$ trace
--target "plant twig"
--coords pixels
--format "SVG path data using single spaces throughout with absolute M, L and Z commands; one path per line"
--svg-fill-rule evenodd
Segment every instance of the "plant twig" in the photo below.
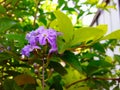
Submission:
M 95 15 L 90 25 L 88 26 L 93 26 L 94 24 L 98 19 L 100 15 L 103 10 L 98 9 L 98 10 Z M 111 0 L 103 0 L 102 3 L 106 2 L 105 3 L 107 4 L 103 7 L 106 7 L 110 1 Z
M 70 88 L 71 86 L 76 84 L 80 82 L 86 81 L 90 78 L 84 78 L 86 79 L 81 79 L 70 84 L 66 86 L 66 89 Z
M 6 0 L 4 0 L 0 2 L 1 5 L 3 2 L 6 2 Z
M 45 83 L 44 80 L 44 70 L 45 72 L 44 67 L 44 59 L 43 57 L 42 64 L 42 90 L 44 90 Z
M 120 81 L 120 78 L 102 78 L 96 77 L 91 79 L 98 80 L 111 80 L 116 81 Z
M 37 17 L 37 13 L 39 8 L 38 6 L 40 5 L 40 2 L 37 2 L 36 9 L 34 16 L 33 27 L 35 26 Z
M 81 79 L 70 84 L 66 86 L 66 89 L 70 88 L 71 86 L 76 84 L 80 82 L 86 81 L 90 79 L 97 80 L 111 80 L 120 82 L 120 78 L 102 78 L 96 77 L 92 78 L 88 77 L 84 79 Z

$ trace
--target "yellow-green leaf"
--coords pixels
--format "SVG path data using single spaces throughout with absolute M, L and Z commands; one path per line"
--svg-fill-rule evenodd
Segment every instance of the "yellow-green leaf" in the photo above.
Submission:
M 120 30 L 117 30 L 107 35 L 100 40 L 112 39 L 120 39 Z
M 84 41 L 86 42 L 90 40 L 93 40 L 94 41 L 98 39 L 104 35 L 105 31 L 101 29 L 92 27 L 86 27 L 82 28 L 78 28 L 80 29 L 74 31 L 74 37 L 72 43 L 72 45 L 76 45 Z
M 101 24 L 95 27 L 102 30 L 103 30 L 103 31 L 105 35 L 108 29 L 108 26 L 105 24 Z
M 65 42 L 69 42 L 72 38 L 73 34 L 73 26 L 71 20 L 68 18 L 69 17 L 60 11 L 55 11 L 54 13 L 56 17 L 58 25 L 60 32 L 64 33 L 63 34 L 63 37 L 65 41 Z

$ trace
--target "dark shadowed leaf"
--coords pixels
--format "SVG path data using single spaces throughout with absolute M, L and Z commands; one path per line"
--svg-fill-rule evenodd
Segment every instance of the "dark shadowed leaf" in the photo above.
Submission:
M 35 84 L 36 83 L 35 79 L 31 76 L 26 74 L 23 74 L 16 76 L 14 79 L 19 86 L 27 84 Z
M 105 53 L 105 49 L 102 45 L 101 43 L 100 45 L 99 41 L 97 44 L 96 42 L 93 46 L 94 49 L 99 51 L 100 52 Z
M 63 90 L 62 86 L 60 82 L 61 80 L 61 76 L 59 75 L 57 75 L 53 77 L 54 84 L 53 82 L 52 85 L 51 85 L 49 90 Z
M 22 73 L 12 70 L 7 70 L 3 72 L 7 73 L 9 76 L 16 76 Z
M 61 57 L 62 60 L 69 64 L 74 68 L 80 72 L 82 72 L 82 69 L 79 61 L 78 60 L 77 56 L 73 55 L 75 54 L 69 51 L 65 51 L 63 55 Z
M 6 9 L 4 7 L 0 5 L 0 14 L 4 14 L 6 11 Z
M 60 63 L 51 61 L 49 65 L 51 67 L 49 68 L 54 68 L 55 71 L 62 75 L 68 74 L 67 73 L 67 71 L 65 69 Z
M 117 86 L 112 89 L 114 90 L 120 90 L 120 88 L 118 84 Z
M 15 46 L 19 47 L 23 47 L 27 41 L 25 39 L 25 35 L 23 34 L 7 34 L 4 36 L 10 40 L 14 41 L 15 45 Z
M 22 89 L 17 85 L 13 79 L 5 79 L 4 84 L 4 90 L 24 90 Z
M 12 56 L 7 53 L 3 52 L 1 53 L 0 54 L 0 62 L 6 60 L 10 59 Z

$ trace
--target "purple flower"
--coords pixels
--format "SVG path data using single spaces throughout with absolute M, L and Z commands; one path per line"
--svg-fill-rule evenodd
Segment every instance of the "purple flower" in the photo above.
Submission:
M 44 30 L 45 30 L 43 26 L 40 27 L 34 31 L 38 34 L 42 34 Z
M 40 47 L 39 46 L 27 45 L 22 49 L 22 52 L 21 50 L 22 55 L 29 56 L 30 56 L 30 52 L 31 52 L 35 49 L 40 49 Z
M 49 53 L 56 51 L 57 51 L 57 46 L 56 41 L 58 33 L 54 30 L 52 29 L 48 29 L 43 31 L 42 32 L 38 37 L 39 37 L 39 41 L 40 45 L 46 45 L 48 41 L 49 45 L 50 43 L 51 49 L 49 51 Z
M 50 46 L 49 54 L 53 52 L 57 51 L 57 43 L 56 42 L 57 36 L 61 34 L 61 33 L 58 32 L 52 29 L 45 29 L 44 27 L 40 27 L 34 31 L 32 31 L 26 35 L 26 39 L 27 39 L 30 45 L 26 45 L 22 50 L 22 54 L 26 56 L 29 56 L 30 55 L 30 51 L 31 52 L 35 49 L 40 49 L 40 46 L 39 48 L 38 44 L 43 45 L 49 44 Z
M 36 45 L 37 36 L 36 38 L 37 34 L 35 31 L 32 31 L 26 35 L 26 38 L 30 44 L 31 45 Z
M 39 37 L 39 41 L 40 45 L 44 45 L 48 42 L 50 44 L 54 42 L 56 42 L 57 34 L 57 32 L 56 31 L 51 29 L 49 29 L 42 31 L 42 33 L 37 37 Z
M 37 29 L 38 30 L 32 31 L 26 35 L 26 38 L 30 44 L 31 45 L 36 45 L 38 43 L 38 39 L 39 37 L 43 32 L 45 30 L 44 27 L 40 27 Z
M 50 48 L 49 53 L 55 52 L 59 49 L 57 49 L 57 45 L 55 41 L 51 46 L 51 50 Z

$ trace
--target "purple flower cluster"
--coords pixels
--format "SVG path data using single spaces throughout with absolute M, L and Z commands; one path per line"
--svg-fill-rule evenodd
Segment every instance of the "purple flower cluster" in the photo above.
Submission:
M 56 41 L 57 37 L 59 34 L 59 32 L 54 31 L 56 30 L 50 29 L 45 29 L 44 27 L 40 27 L 34 31 L 32 31 L 26 35 L 26 39 L 28 40 L 29 44 L 24 47 L 21 52 L 22 54 L 23 55 L 28 56 L 31 54 L 29 53 L 36 49 L 41 49 L 39 45 L 46 45 L 48 42 L 50 46 L 51 47 L 49 51 L 49 53 L 51 53 L 57 51 L 57 46 Z

